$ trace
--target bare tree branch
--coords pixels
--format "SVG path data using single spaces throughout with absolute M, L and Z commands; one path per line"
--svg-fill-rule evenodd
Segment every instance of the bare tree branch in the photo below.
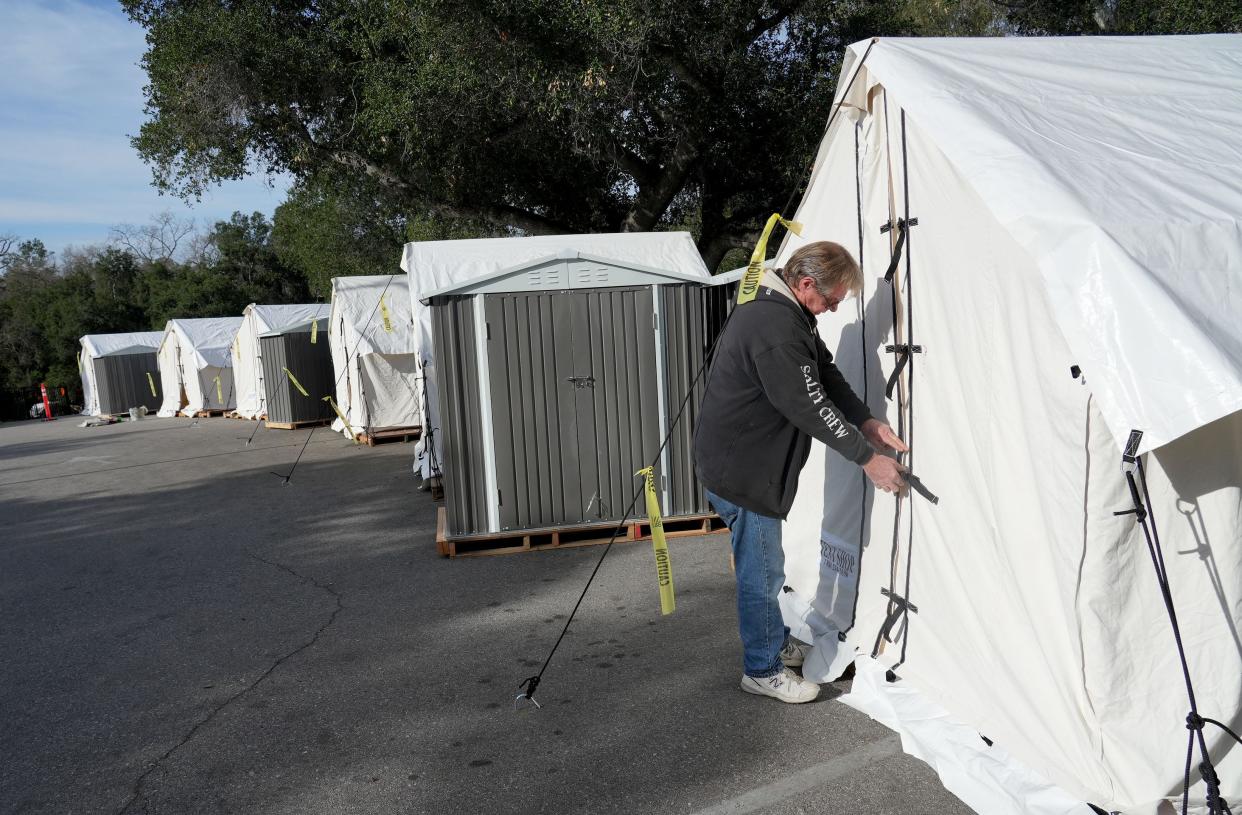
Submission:
M 111 227 L 109 235 L 110 241 L 126 249 L 139 259 L 147 263 L 173 260 L 184 240 L 195 232 L 195 225 L 193 219 L 181 219 L 170 211 L 166 211 L 154 217 L 152 223 L 145 225 L 121 224 Z
M 10 233 L 0 235 L 0 263 L 14 253 L 13 248 L 16 244 L 18 240 L 18 236 Z

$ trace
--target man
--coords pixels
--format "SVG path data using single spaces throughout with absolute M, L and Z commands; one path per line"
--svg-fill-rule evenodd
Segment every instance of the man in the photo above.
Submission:
M 784 582 L 784 560 L 780 528 L 794 501 L 799 475 L 809 456 L 812 436 L 860 466 L 877 488 L 894 493 L 904 490 L 901 464 L 876 450 L 908 450 L 888 425 L 872 417 L 866 405 L 851 390 L 816 331 L 816 315 L 835 310 L 843 299 L 862 290 L 862 274 L 849 252 L 836 243 L 821 241 L 797 249 L 783 270 L 765 271 L 755 300 L 738 307 L 717 344 L 695 436 L 696 470 L 712 506 L 731 529 L 737 584 L 739 625 L 744 657 L 743 690 L 792 703 L 809 702 L 818 696 L 819 686 L 788 670 L 801 665 L 810 647 L 790 639 L 777 601 Z

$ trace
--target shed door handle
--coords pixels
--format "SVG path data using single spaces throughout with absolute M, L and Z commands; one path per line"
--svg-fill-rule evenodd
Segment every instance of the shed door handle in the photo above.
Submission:
M 589 376 L 570 376 L 572 377 L 567 377 L 565 381 L 572 383 L 577 389 L 590 388 L 594 387 L 595 381 L 593 377 Z

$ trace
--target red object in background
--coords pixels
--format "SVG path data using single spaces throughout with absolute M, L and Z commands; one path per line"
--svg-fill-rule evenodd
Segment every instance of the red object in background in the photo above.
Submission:
M 49 421 L 53 420 L 50 402 L 46 385 L 45 383 L 41 383 L 41 389 L 44 408 L 44 420 Z

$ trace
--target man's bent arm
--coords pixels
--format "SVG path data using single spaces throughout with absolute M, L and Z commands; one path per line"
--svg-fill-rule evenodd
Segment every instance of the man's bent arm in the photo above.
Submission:
M 841 411 L 850 422 L 857 427 L 861 427 L 872 415 L 867 405 L 858 397 L 835 364 L 822 341 L 816 336 L 820 354 L 819 376 L 828 397 Z
M 768 350 L 756 357 L 755 363 L 759 379 L 766 396 L 776 409 L 797 427 L 822 442 L 846 458 L 861 465 L 866 463 L 875 451 L 861 433 L 845 416 L 843 412 L 828 396 L 820 379 L 816 360 L 808 354 L 805 347 L 797 343 L 789 343 Z

